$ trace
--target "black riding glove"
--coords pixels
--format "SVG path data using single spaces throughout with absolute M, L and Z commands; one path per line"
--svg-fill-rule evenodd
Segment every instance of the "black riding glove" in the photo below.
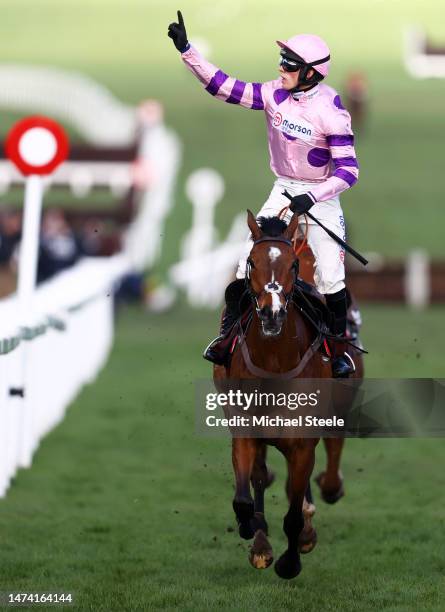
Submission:
M 178 51 L 182 53 L 187 50 L 189 43 L 188 43 L 186 31 L 181 11 L 177 11 L 178 23 L 175 22 L 170 24 L 168 28 L 168 36 L 173 40 L 174 44 Z
M 312 207 L 314 203 L 310 196 L 306 194 L 300 194 L 302 195 L 293 196 L 290 203 L 289 208 L 292 212 L 299 214 L 304 214 Z

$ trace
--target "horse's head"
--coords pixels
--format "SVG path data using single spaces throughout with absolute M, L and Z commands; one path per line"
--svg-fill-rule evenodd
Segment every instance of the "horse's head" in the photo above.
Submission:
M 252 297 L 255 302 L 257 313 L 262 325 L 262 331 L 267 336 L 275 336 L 280 334 L 287 312 L 287 307 L 292 296 L 294 283 L 298 272 L 298 261 L 291 242 L 292 237 L 298 225 L 298 216 L 294 215 L 288 225 L 277 217 L 267 218 L 260 218 L 258 224 L 251 211 L 248 211 L 248 224 L 254 243 L 247 261 L 246 276 L 246 281 Z

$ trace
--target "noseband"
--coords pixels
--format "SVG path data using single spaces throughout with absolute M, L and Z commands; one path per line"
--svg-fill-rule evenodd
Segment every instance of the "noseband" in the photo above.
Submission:
M 293 278 L 292 290 L 286 294 L 281 285 L 274 281 L 265 286 L 264 290 L 257 294 L 252 290 L 251 283 L 251 274 L 252 264 L 249 256 L 247 260 L 245 278 L 246 290 L 249 296 L 254 303 L 257 314 L 261 310 L 259 306 L 258 299 L 263 292 L 273 293 L 278 294 L 283 293 L 285 300 L 284 310 L 287 314 L 288 305 L 293 295 L 293 288 L 298 272 L 298 259 L 296 259 L 292 266 Z M 255 241 L 252 248 L 257 245 L 264 242 L 280 242 L 292 247 L 294 246 L 291 241 L 282 237 L 262 237 Z

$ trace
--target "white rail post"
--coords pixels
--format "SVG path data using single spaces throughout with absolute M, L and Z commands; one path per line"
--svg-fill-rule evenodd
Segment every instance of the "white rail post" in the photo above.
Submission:
M 430 299 L 431 289 L 430 266 L 429 257 L 427 252 L 421 249 L 417 249 L 410 252 L 406 260 L 405 277 L 405 294 L 407 303 L 413 308 L 418 310 L 423 309 L 428 306 Z
M 41 176 L 36 175 L 32 175 L 27 178 L 25 186 L 24 208 L 22 238 L 19 258 L 18 281 L 18 294 L 20 305 L 21 314 L 25 322 L 29 315 L 31 308 L 32 298 L 36 282 L 39 238 L 39 234 L 41 214 L 43 194 L 43 181 Z
M 18 280 L 17 294 L 19 302 L 20 318 L 25 328 L 31 325 L 33 309 L 33 300 L 36 284 L 39 244 L 39 239 L 43 192 L 43 180 L 41 176 L 31 175 L 26 179 L 25 186 L 24 209 L 22 227 L 22 237 L 19 257 Z M 28 343 L 24 343 L 21 349 L 22 353 L 21 370 L 18 379 L 18 391 L 22 393 L 22 415 L 21 442 L 19 448 L 19 467 L 30 467 L 32 462 L 34 421 L 31 403 L 26 396 L 28 389 L 26 390 L 28 361 L 30 356 Z
M 201 291 L 203 279 L 206 273 L 203 255 L 209 253 L 216 244 L 217 238 L 214 220 L 216 206 L 223 196 L 225 187 L 223 178 L 218 172 L 210 168 L 202 168 L 192 173 L 188 178 L 186 184 L 186 193 L 193 206 L 192 227 L 183 240 L 182 244 L 181 253 L 183 260 L 193 260 L 196 274 L 195 280 L 191 280 L 187 288 L 188 301 L 191 305 L 198 306 L 202 303 Z

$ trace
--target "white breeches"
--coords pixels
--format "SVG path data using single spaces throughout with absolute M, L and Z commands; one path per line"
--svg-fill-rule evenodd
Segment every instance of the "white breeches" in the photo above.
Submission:
M 345 287 L 344 249 L 338 244 L 320 227 L 310 219 L 308 219 L 308 243 L 314 255 L 315 261 L 314 279 L 317 290 L 323 294 L 333 294 Z M 292 195 L 297 195 L 308 192 L 313 184 L 278 177 L 269 197 L 259 212 L 257 216 L 269 217 L 278 215 L 281 210 L 289 204 L 289 200 L 281 194 L 285 189 Z M 314 204 L 309 211 L 327 227 L 345 241 L 345 223 L 338 196 L 332 199 Z M 249 236 L 244 253 L 239 262 L 238 268 L 236 278 L 244 278 L 246 269 L 246 261 L 253 244 L 251 236 Z M 304 229 L 304 216 L 301 216 L 300 232 Z M 292 214 L 289 210 L 285 218 L 286 222 L 290 221 Z

